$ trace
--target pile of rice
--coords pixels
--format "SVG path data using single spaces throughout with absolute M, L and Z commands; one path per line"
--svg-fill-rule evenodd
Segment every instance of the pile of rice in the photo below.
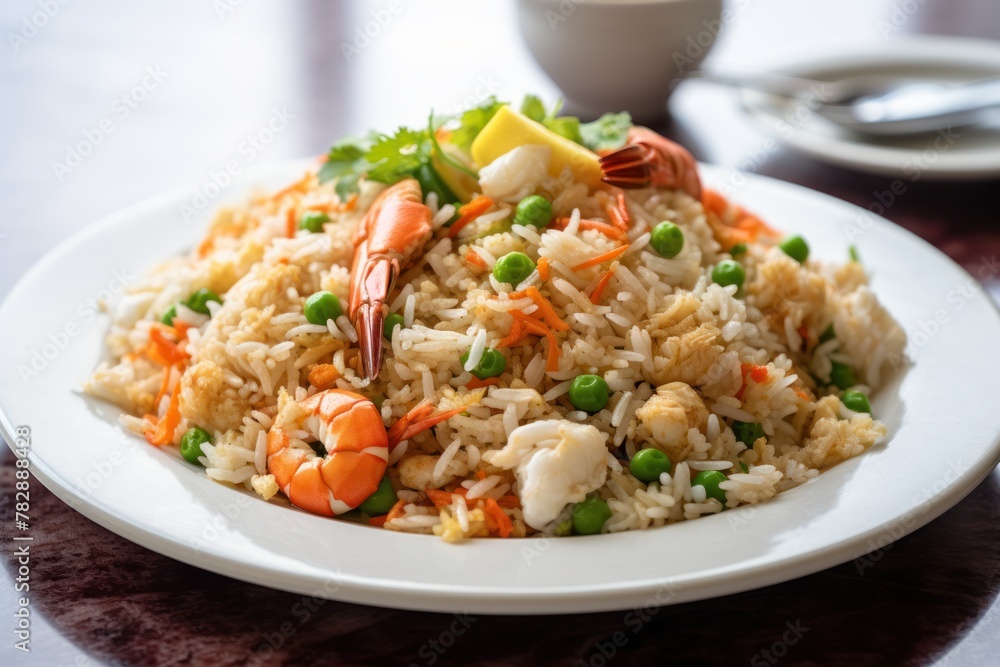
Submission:
M 551 201 L 555 215 L 571 218 L 564 231 L 514 225 L 509 231 L 485 234 L 512 211 L 506 204 L 470 223 L 452 240 L 443 228 L 455 209 L 428 196 L 436 231 L 419 262 L 399 278 L 388 309 L 404 316 L 404 326 L 387 346 L 380 378 L 370 384 L 359 375 L 357 335 L 347 316 L 323 326 L 308 323 L 302 309 L 307 296 L 328 289 L 347 303 L 355 227 L 384 185 L 362 181 L 360 196 L 346 204 L 312 173 L 279 193 L 257 195 L 245 206 L 219 211 L 200 247 L 157 268 L 116 305 L 107 342 L 116 361 L 99 366 L 85 389 L 123 407 L 122 425 L 140 435 L 150 426 L 144 415 L 163 416 L 169 396 L 153 404 L 163 385 L 180 393 L 181 422 L 174 433 L 174 446 L 189 427 L 197 425 L 215 435 L 202 460 L 210 479 L 251 489 L 269 500 L 279 491 L 266 466 L 266 436 L 283 400 L 302 399 L 318 391 L 306 377 L 318 363 L 332 364 L 340 374 L 335 386 L 369 396 L 379 407 L 387 427 L 425 398 L 444 409 L 467 405 L 465 411 L 393 451 L 388 472 L 402 506 L 383 527 L 406 532 L 435 533 L 449 540 L 491 534 L 482 501 L 519 495 L 515 471 L 490 464 L 513 430 L 533 421 L 555 419 L 590 424 L 607 435 L 607 477 L 597 492 L 613 510 L 603 532 L 646 528 L 717 513 L 725 507 L 690 480 L 698 470 L 725 471 L 726 508 L 760 502 L 816 476 L 822 469 L 864 452 L 886 433 L 882 423 L 846 409 L 829 380 L 833 360 L 852 366 L 864 392 L 874 392 L 905 345 L 905 335 L 870 292 L 861 263 L 829 267 L 810 260 L 801 265 L 770 243 L 752 243 L 739 259 L 748 274 L 742 291 L 712 283 L 712 267 L 731 256 L 722 250 L 701 202 L 678 190 L 635 190 L 626 195 L 632 219 L 627 252 L 612 263 L 577 271 L 571 268 L 619 245 L 599 231 L 579 228 L 580 218 L 604 220 L 600 198 L 568 174 L 543 180 L 536 191 Z M 538 306 L 508 294 L 536 285 L 571 329 L 558 333 L 559 370 L 546 373 L 547 341 L 534 339 L 503 352 L 508 363 L 498 385 L 472 390 L 459 356 L 471 349 L 473 358 L 509 334 L 512 308 L 529 313 Z M 183 340 L 191 360 L 165 380 L 164 369 L 142 353 L 163 311 L 201 287 L 224 296 L 224 304 L 210 303 L 211 317 L 179 307 L 177 317 L 192 326 Z M 512 250 L 548 259 L 550 275 L 544 282 L 536 271 L 519 286 L 504 285 L 466 259 L 473 251 L 489 266 Z M 593 416 L 573 408 L 568 397 L 569 382 L 580 373 L 601 374 L 613 392 L 607 407 Z M 674 464 L 672 472 L 647 485 L 629 474 L 628 461 L 637 450 L 652 446 L 665 450 Z M 652 398 L 664 384 L 673 387 L 672 399 L 688 405 L 678 415 L 681 438 L 657 443 L 650 424 L 666 418 Z M 687 241 L 677 258 L 662 258 L 649 246 L 651 228 L 664 219 L 679 224 Z M 516 536 L 554 533 L 569 515 L 570 507 L 542 530 L 528 526 L 517 503 L 503 504 Z M 307 210 L 322 210 L 332 217 L 322 233 L 287 234 L 288 222 Z M 732 421 L 760 422 L 766 435 L 748 447 L 733 436 Z M 433 506 L 426 490 L 468 488 L 445 507 Z M 589 295 L 608 268 L 615 270 L 602 299 L 593 305 Z M 758 384 L 740 371 L 747 364 L 766 367 L 766 380 Z M 820 336 L 832 323 L 837 337 L 820 344 Z

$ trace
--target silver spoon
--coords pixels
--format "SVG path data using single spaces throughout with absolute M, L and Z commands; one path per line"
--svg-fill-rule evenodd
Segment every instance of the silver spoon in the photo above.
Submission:
M 701 80 L 807 101 L 815 113 L 840 126 L 853 131 L 872 135 L 891 136 L 910 135 L 936 131 L 946 127 L 956 127 L 975 124 L 983 111 L 1000 106 L 1000 77 L 965 83 L 944 83 L 910 80 L 881 76 L 860 76 L 829 82 L 799 78 L 776 74 L 753 74 L 696 72 L 689 76 Z

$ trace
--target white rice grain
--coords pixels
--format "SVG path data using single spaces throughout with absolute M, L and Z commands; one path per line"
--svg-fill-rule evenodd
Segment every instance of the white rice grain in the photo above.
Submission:
M 474 337 L 472 345 L 469 350 L 467 360 L 464 366 L 464 371 L 471 372 L 479 364 L 483 356 L 486 347 L 487 337 L 487 332 L 485 328 L 481 328 Z
M 443 478 L 449 465 L 454 458 L 462 444 L 461 438 L 455 438 L 444 451 L 436 464 L 432 475 L 435 480 L 439 480 Z

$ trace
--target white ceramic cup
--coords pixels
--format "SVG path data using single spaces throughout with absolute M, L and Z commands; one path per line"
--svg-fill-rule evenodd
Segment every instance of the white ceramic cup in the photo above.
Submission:
M 526 45 L 537 61 L 565 95 L 569 110 L 585 116 L 595 116 L 607 111 L 627 110 L 638 118 L 654 118 L 666 114 L 665 103 L 675 84 L 683 75 L 696 69 L 710 49 L 721 26 L 722 0 L 518 0 L 519 23 Z

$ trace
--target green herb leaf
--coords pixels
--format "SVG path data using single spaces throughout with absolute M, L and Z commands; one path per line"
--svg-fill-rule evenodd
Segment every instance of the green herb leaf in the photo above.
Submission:
M 453 132 L 450 142 L 465 150 L 469 149 L 473 141 L 486 124 L 490 121 L 499 109 L 506 104 L 490 97 L 482 106 L 465 111 L 460 117 L 460 127 Z
M 565 138 L 579 144 L 583 144 L 583 138 L 581 134 L 581 124 L 577 117 L 563 117 L 547 119 L 544 124 L 547 128 Z
M 339 177 L 335 186 L 335 192 L 342 202 L 346 202 L 351 196 L 360 192 L 358 184 L 361 174 L 359 173 L 350 173 Z
M 394 136 L 382 135 L 369 151 L 367 157 L 372 166 L 368 173 L 368 179 L 392 185 L 415 172 L 421 165 L 429 160 L 430 144 L 426 131 L 415 131 L 401 126 Z
M 537 96 L 529 94 L 525 96 L 520 109 L 520 113 L 537 122 L 544 122 L 547 118 L 545 107 L 541 99 Z
M 631 116 L 626 112 L 619 113 L 608 113 L 593 122 L 580 125 L 579 130 L 583 145 L 595 151 L 618 149 L 626 142 L 628 132 L 632 125 Z

